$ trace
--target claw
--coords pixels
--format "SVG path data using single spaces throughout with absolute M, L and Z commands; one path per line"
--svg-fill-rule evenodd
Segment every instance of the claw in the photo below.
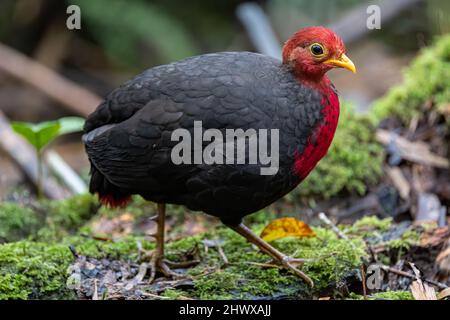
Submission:
M 161 261 L 159 266 L 162 273 L 167 277 L 179 278 L 183 278 L 185 276 L 181 274 L 171 270 L 164 261 Z
M 168 260 L 166 260 L 162 261 L 168 266 L 172 268 L 186 268 L 194 266 L 200 263 L 200 261 L 199 260 L 195 260 L 180 262 L 175 262 Z
M 192 261 L 187 262 L 179 263 L 172 262 L 161 258 L 156 256 L 158 255 L 153 255 L 151 260 L 149 264 L 149 267 L 151 271 L 149 281 L 152 284 L 155 279 L 157 271 L 161 273 L 166 277 L 179 278 L 177 279 L 187 277 L 184 275 L 171 270 L 170 266 L 175 267 L 185 267 L 189 266 L 188 264 L 192 265 Z M 196 265 L 199 262 L 193 261 Z

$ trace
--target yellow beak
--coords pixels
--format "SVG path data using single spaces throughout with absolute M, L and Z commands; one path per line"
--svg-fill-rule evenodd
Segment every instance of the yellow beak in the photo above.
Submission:
M 339 59 L 330 59 L 325 61 L 324 63 L 332 65 L 336 67 L 344 68 L 349 70 L 353 72 L 354 73 L 356 73 L 356 68 L 353 62 L 344 54 L 343 53 Z

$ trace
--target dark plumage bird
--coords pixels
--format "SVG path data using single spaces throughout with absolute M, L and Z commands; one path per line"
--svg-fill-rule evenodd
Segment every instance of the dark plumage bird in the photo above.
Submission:
M 179 204 L 220 218 L 222 222 L 242 235 L 284 266 L 312 284 L 311 280 L 296 267 L 303 261 L 286 256 L 258 237 L 241 223 L 242 218 L 269 205 L 295 188 L 311 171 L 328 150 L 337 126 L 339 114 L 339 101 L 336 91 L 325 73 L 334 67 L 342 67 L 355 72 L 355 67 L 345 54 L 346 50 L 342 40 L 332 31 L 323 27 L 309 27 L 296 32 L 283 46 L 283 62 L 263 55 L 247 52 L 223 52 L 198 56 L 149 69 L 110 93 L 102 104 L 86 119 L 84 139 L 91 166 L 90 192 L 98 194 L 103 203 L 113 206 L 125 205 L 132 194 L 138 194 L 148 200 L 158 203 L 158 221 L 157 246 L 151 259 L 152 281 L 157 270 L 172 276 L 178 276 L 169 269 L 164 259 L 164 219 L 166 203 Z M 242 162 L 217 161 L 212 163 L 195 159 L 195 143 L 179 155 L 190 160 L 181 163 L 174 161 L 173 150 L 181 140 L 173 138 L 178 128 L 195 137 L 195 121 L 201 121 L 203 131 L 214 129 L 214 137 L 221 134 L 225 137 L 228 129 L 241 129 L 248 134 L 243 140 L 247 151 Z M 278 151 L 278 164 L 271 173 L 262 174 L 260 169 L 269 167 L 265 162 L 251 160 L 250 139 L 252 135 L 264 141 L 260 129 L 270 130 L 266 141 L 276 137 L 273 132 L 278 131 L 278 150 L 270 144 L 268 156 Z M 225 145 L 216 140 L 214 155 L 218 156 Z M 205 148 L 210 142 L 204 136 L 199 146 Z

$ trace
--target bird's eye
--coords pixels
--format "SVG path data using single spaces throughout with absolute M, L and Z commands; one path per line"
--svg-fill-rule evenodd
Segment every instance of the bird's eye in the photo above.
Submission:
M 324 49 L 322 45 L 317 43 L 315 43 L 311 45 L 310 48 L 311 53 L 315 56 L 320 56 L 324 54 Z

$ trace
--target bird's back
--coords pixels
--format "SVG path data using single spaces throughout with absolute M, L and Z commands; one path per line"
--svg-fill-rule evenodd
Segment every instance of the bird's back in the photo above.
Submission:
M 190 208 L 218 216 L 225 221 L 234 221 L 266 206 L 293 189 L 302 179 L 295 174 L 294 165 L 296 156 L 301 155 L 308 144 L 314 130 L 323 120 L 323 97 L 316 91 L 299 83 L 287 68 L 277 60 L 258 54 L 246 52 L 225 52 L 194 57 L 182 61 L 149 69 L 112 92 L 86 122 L 84 140 L 93 171 L 90 191 L 97 192 L 102 196 L 121 197 L 131 194 L 140 194 L 147 199 L 159 202 L 183 204 Z M 172 141 L 172 134 L 177 129 L 184 128 L 194 137 L 194 121 L 201 121 L 202 130 L 217 129 L 225 136 L 227 129 L 268 130 L 270 139 L 272 130 L 279 130 L 279 168 L 275 175 L 260 175 L 262 164 L 249 164 L 248 153 L 243 164 L 175 164 L 170 153 L 178 141 Z M 208 143 L 202 141 L 204 148 Z

